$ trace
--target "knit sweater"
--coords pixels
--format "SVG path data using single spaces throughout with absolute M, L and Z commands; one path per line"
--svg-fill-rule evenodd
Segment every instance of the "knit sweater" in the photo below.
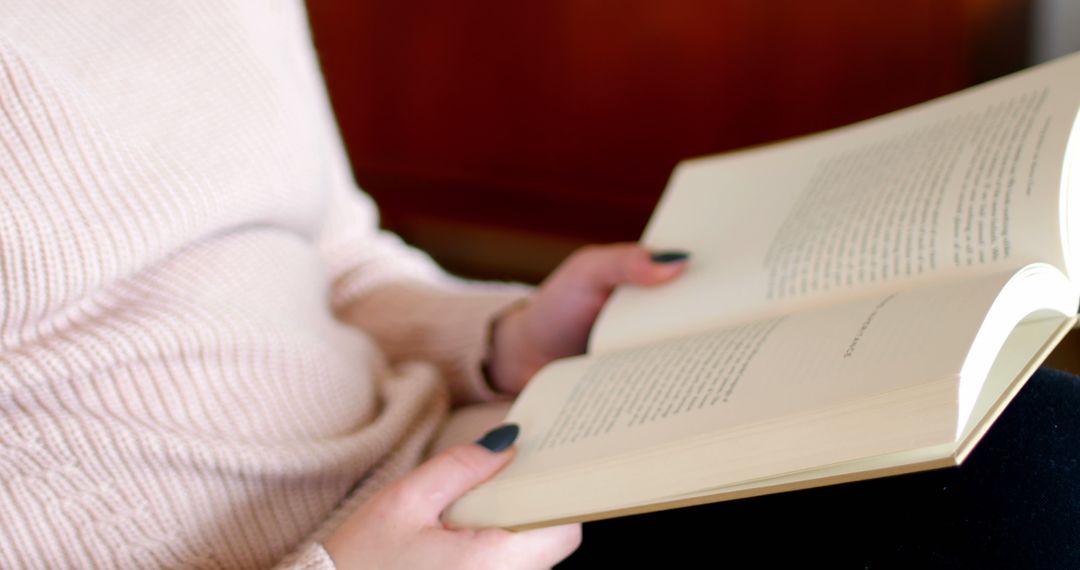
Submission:
M 199 568 L 332 567 L 318 537 L 378 488 L 416 465 L 453 398 L 460 402 L 492 399 L 478 372 L 489 316 L 521 295 L 519 290 L 468 283 L 448 277 L 422 255 L 378 229 L 374 204 L 355 188 L 334 126 L 299 0 L 0 0 L 0 567 Z

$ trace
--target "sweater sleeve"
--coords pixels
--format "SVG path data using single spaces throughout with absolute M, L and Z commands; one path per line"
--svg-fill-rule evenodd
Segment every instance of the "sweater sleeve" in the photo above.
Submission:
M 320 238 L 320 252 L 328 271 L 331 305 L 338 318 L 361 328 L 373 336 L 392 362 L 421 360 L 436 365 L 447 380 L 454 402 L 458 404 L 493 400 L 499 397 L 488 385 L 481 372 L 481 364 L 486 354 L 491 320 L 498 313 L 528 295 L 530 289 L 521 285 L 467 281 L 444 273 L 426 254 L 404 244 L 397 236 L 379 229 L 377 210 L 372 200 L 353 185 L 347 169 L 343 164 L 338 167 Z
M 280 564 L 275 566 L 274 570 L 336 570 L 336 565 L 325 549 L 321 544 L 314 542 L 309 542 L 299 550 Z
M 311 109 L 317 113 L 325 136 L 319 138 L 322 149 L 315 149 L 324 161 L 319 182 L 329 191 L 324 214 L 317 238 L 320 254 L 327 271 L 332 309 L 339 319 L 362 328 L 376 340 L 392 362 L 421 361 L 435 364 L 447 380 L 455 404 L 491 400 L 498 397 L 482 378 L 481 363 L 486 353 L 489 324 L 494 314 L 529 294 L 528 288 L 518 285 L 469 282 L 446 274 L 425 254 L 404 244 L 398 237 L 379 229 L 375 203 L 356 187 L 312 49 L 305 56 L 310 62 Z

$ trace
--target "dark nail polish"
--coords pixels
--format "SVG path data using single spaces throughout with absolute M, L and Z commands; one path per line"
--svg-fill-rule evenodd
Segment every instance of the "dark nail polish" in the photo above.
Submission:
M 494 453 L 503 451 L 511 446 L 519 435 L 520 430 L 518 424 L 506 424 L 489 432 L 476 442 L 479 445 Z
M 650 258 L 653 263 L 662 264 L 674 263 L 684 261 L 688 259 L 690 255 L 689 252 L 677 250 L 666 250 L 656 252 L 651 255 Z

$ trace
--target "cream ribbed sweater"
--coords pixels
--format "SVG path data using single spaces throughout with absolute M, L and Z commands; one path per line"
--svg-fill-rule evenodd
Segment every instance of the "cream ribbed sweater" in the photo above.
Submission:
M 325 568 L 331 563 L 314 539 L 357 484 L 343 512 L 414 465 L 447 409 L 449 391 L 462 401 L 492 398 L 477 374 L 488 317 L 521 293 L 482 287 L 446 278 L 424 257 L 377 230 L 376 209 L 353 186 L 325 97 L 299 0 L 0 0 L 0 567 L 264 567 L 279 564 Z

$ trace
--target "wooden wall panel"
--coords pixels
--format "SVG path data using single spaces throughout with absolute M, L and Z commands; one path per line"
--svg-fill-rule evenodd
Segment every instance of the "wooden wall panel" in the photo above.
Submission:
M 953 91 L 971 83 L 973 22 L 993 21 L 1000 0 L 914 0 L 867 2 L 863 0 L 566 0 L 538 2 L 399 0 L 310 0 L 309 9 L 329 88 L 359 183 L 381 204 L 386 225 L 426 248 L 453 269 L 476 275 L 533 279 L 543 274 L 563 253 L 581 242 L 636 239 L 677 160 L 839 126 Z

